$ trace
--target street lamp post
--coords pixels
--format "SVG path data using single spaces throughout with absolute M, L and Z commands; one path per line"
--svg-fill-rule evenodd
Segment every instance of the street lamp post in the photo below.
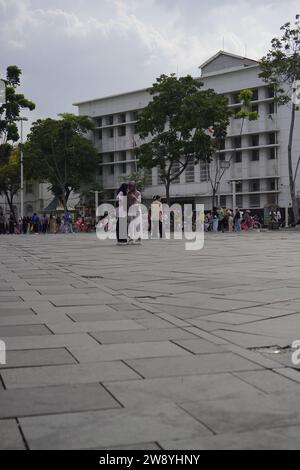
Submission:
M 23 154 L 23 121 L 28 121 L 28 118 L 24 117 L 19 117 L 15 120 L 20 121 L 21 125 L 21 136 L 21 147 L 20 176 L 21 181 L 20 190 L 20 216 L 23 221 L 24 215 L 24 175 Z

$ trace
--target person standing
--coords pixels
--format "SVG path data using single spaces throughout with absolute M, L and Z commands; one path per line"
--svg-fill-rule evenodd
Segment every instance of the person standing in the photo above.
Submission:
M 40 233 L 39 232 L 39 218 L 37 214 L 35 213 L 34 212 L 32 219 L 33 232 L 36 234 Z
M 141 210 L 140 206 L 141 202 L 141 193 L 137 190 L 135 181 L 131 181 L 128 185 L 127 203 L 128 213 L 128 243 L 133 243 L 134 241 L 141 242 L 142 224 Z M 140 236 L 137 236 L 137 232 L 136 227 L 130 223 L 137 218 L 138 216 L 139 222 L 139 232 L 138 230 Z
M 241 214 L 239 208 L 237 208 L 235 213 L 234 220 L 234 227 L 236 232 L 240 232 L 241 230 Z
M 231 210 L 229 208 L 227 212 L 228 222 L 228 230 L 231 234 L 233 231 L 233 215 Z
M 44 213 L 42 217 L 42 233 L 45 234 L 47 233 L 48 227 L 48 219 L 45 213 Z
M 153 201 L 151 204 L 151 238 L 158 238 L 158 232 L 159 234 L 159 238 L 163 238 L 163 206 L 161 201 L 161 197 L 158 195 L 156 196 L 155 196 Z
M 62 224 L 61 218 L 58 214 L 56 217 L 56 220 L 55 233 L 59 233 L 61 230 L 61 222 Z
M 126 219 L 127 215 L 127 199 L 128 185 L 124 182 L 120 187 L 116 199 L 116 216 L 117 220 L 116 224 L 116 228 L 117 244 L 122 245 L 127 244 L 127 223 Z
M 50 213 L 49 226 L 49 230 L 50 234 L 54 234 L 55 232 L 55 226 L 56 224 L 55 219 L 52 213 Z
M 119 188 L 116 200 L 116 212 L 117 222 L 116 226 L 117 244 L 120 245 L 126 245 L 127 241 L 127 219 L 126 221 L 127 213 L 127 201 L 128 185 L 124 182 Z
M 73 233 L 72 222 L 71 218 L 71 214 L 70 213 L 67 209 L 64 218 L 64 229 L 65 233 Z
M 219 222 L 219 215 L 216 207 L 213 208 L 212 219 L 212 228 L 214 233 L 216 233 L 218 232 Z
M 222 207 L 221 206 L 218 210 L 218 216 L 219 222 L 218 229 L 224 233 L 224 229 L 225 219 L 224 211 Z

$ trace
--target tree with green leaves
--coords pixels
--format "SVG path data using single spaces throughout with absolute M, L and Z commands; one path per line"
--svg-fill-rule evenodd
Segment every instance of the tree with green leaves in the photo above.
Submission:
M 4 195 L 8 203 L 13 216 L 16 222 L 16 216 L 13 207 L 13 200 L 20 188 L 20 163 L 16 155 L 19 153 L 15 150 L 14 145 L 19 139 L 17 120 L 22 109 L 27 109 L 31 111 L 35 109 L 35 105 L 32 101 L 27 99 L 24 95 L 17 92 L 20 83 L 21 71 L 16 65 L 7 66 L 6 78 L 4 79 L 6 95 L 6 101 L 0 107 L 0 194 Z
M 280 29 L 282 33 L 280 37 L 272 38 L 270 49 L 266 56 L 263 57 L 260 62 L 261 71 L 260 76 L 264 81 L 274 88 L 275 94 L 275 101 L 279 106 L 290 105 L 291 112 L 287 153 L 290 193 L 295 224 L 299 218 L 299 211 L 296 193 L 296 180 L 299 163 L 299 158 L 295 168 L 293 162 L 293 147 L 296 116 L 296 112 L 299 111 L 299 107 L 293 97 L 296 91 L 296 82 L 300 80 L 300 15 L 297 14 L 293 25 L 289 22 L 285 23 Z
M 87 117 L 64 113 L 60 115 L 60 119 L 55 120 L 50 118 L 36 121 L 32 126 L 25 145 L 24 146 L 24 159 L 27 176 L 31 178 L 49 183 L 49 188 L 54 195 L 58 198 L 66 211 L 69 197 L 72 191 L 79 192 L 81 187 L 87 184 L 93 184 L 95 181 L 95 175 L 99 161 L 97 153 L 90 140 L 87 139 L 87 135 L 93 127 L 93 122 Z
M 227 132 L 227 124 L 222 122 L 216 124 L 213 130 L 213 141 L 212 143 L 214 150 L 212 159 L 209 154 L 207 159 L 208 169 L 208 174 L 210 183 L 212 190 L 212 207 L 216 207 L 216 199 L 221 181 L 227 169 L 230 168 L 232 160 L 235 156 L 237 152 L 237 147 L 235 146 L 234 150 L 229 159 L 224 162 L 220 160 L 221 151 L 224 145 Z M 240 127 L 239 138 L 242 137 L 245 121 L 254 121 L 258 119 L 259 115 L 257 111 L 252 111 L 251 108 L 253 96 L 253 91 L 249 89 L 245 89 L 240 92 L 239 97 L 239 101 L 241 105 L 240 109 L 234 115 L 234 119 L 239 119 L 241 123 Z
M 181 175 L 188 165 L 208 157 L 213 153 L 212 137 L 207 133 L 207 129 L 214 126 L 218 123 L 224 123 L 227 127 L 229 120 L 228 101 L 226 97 L 216 94 L 213 89 L 202 90 L 203 84 L 190 76 L 177 78 L 174 73 L 169 76 L 162 74 L 148 91 L 153 98 L 139 116 L 138 131 L 143 143 L 137 150 L 138 163 L 139 167 L 148 168 L 158 167 L 161 179 L 165 186 L 167 203 L 170 204 L 170 185 Z
M 14 210 L 14 199 L 20 189 L 20 148 L 14 148 L 10 153 L 6 161 L 0 165 L 0 191 L 5 197 L 9 206 L 11 214 L 13 215 L 15 222 L 17 222 L 16 217 Z

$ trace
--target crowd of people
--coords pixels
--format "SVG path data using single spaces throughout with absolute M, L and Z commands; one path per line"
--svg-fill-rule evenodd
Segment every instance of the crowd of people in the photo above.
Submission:
M 0 234 L 46 234 L 69 233 L 88 232 L 94 230 L 95 224 L 95 220 L 91 217 L 85 217 L 79 214 L 72 216 L 70 212 L 66 211 L 64 215 L 50 213 L 49 217 L 45 212 L 40 217 L 36 212 L 31 216 L 26 216 L 17 220 L 12 213 L 7 218 L 2 211 L 0 211 Z
M 229 232 L 239 232 L 242 230 L 246 231 L 250 229 L 258 229 L 262 226 L 261 222 L 256 214 L 252 215 L 250 209 L 243 212 L 238 208 L 233 212 L 231 209 L 219 207 L 220 208 L 214 207 L 212 212 L 208 212 L 205 216 L 205 221 L 204 225 L 205 231 L 217 232 L 221 231 L 222 232 L 228 231 Z M 279 209 L 278 211 L 277 217 L 281 217 Z

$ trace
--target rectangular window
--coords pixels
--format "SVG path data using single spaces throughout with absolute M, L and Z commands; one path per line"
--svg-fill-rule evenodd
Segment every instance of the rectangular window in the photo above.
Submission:
M 219 155 L 219 161 L 225 161 L 226 154 L 224 153 L 223 153 Z
M 275 191 L 276 189 L 276 180 L 274 179 L 270 179 L 268 182 L 268 186 L 270 191 Z
M 97 117 L 96 116 L 95 121 L 97 127 L 101 127 L 102 125 L 102 117 Z
M 98 132 L 98 139 L 101 140 L 102 140 L 102 129 L 99 129 Z
M 260 206 L 260 195 L 250 195 L 249 199 L 250 207 L 251 208 L 259 208 Z
M 268 114 L 272 115 L 273 114 L 275 113 L 275 104 L 276 103 L 272 102 L 270 104 L 269 102 L 268 109 Z
M 241 163 L 242 161 L 242 153 L 243 152 L 239 151 L 235 153 L 235 157 L 234 159 L 235 163 Z
M 121 172 L 122 174 L 126 174 L 127 172 L 127 167 L 126 163 L 123 163 L 121 166 Z
M 267 87 L 267 97 L 270 98 L 274 97 L 275 95 L 275 93 L 274 86 L 271 86 Z
M 220 206 L 225 208 L 226 206 L 226 195 L 221 195 L 220 198 Z
M 251 140 L 251 146 L 255 147 L 259 146 L 259 136 L 257 133 L 256 135 L 252 135 Z
M 237 207 L 242 208 L 243 208 L 243 196 L 241 195 L 237 195 L 236 198 L 236 203 Z
M 274 147 L 270 148 L 268 150 L 268 156 L 269 160 L 274 160 L 276 157 L 276 148 Z
M 108 134 L 109 138 L 113 138 L 114 136 L 114 129 L 112 128 L 108 130 Z
M 252 101 L 257 101 L 258 99 L 258 89 L 253 89 L 251 90 L 253 94 Z
M 195 167 L 194 162 L 189 162 L 186 168 L 185 173 L 185 179 L 186 183 L 193 183 L 195 180 Z
M 138 117 L 138 113 L 137 111 L 133 111 L 132 114 L 131 118 L 133 122 L 134 121 L 137 121 L 139 116 Z
M 118 129 L 118 136 L 125 136 L 126 134 L 126 127 L 124 126 L 120 126 Z
M 268 134 L 268 141 L 269 145 L 273 145 L 276 144 L 276 135 L 275 133 L 272 133 Z
M 200 180 L 201 182 L 205 182 L 209 180 L 209 168 L 208 163 L 204 162 L 200 162 Z
M 252 192 L 256 192 L 260 191 L 260 180 L 251 180 L 249 186 L 249 190 Z
M 251 161 L 259 161 L 260 157 L 260 153 L 259 150 L 252 150 L 251 157 Z
M 114 175 L 114 167 L 115 169 L 114 165 L 110 165 L 110 174 L 113 175 Z
M 234 92 L 232 99 L 233 97 L 233 103 L 236 104 L 240 103 L 241 102 L 240 97 L 240 92 L 236 92 L 235 94 Z
M 171 175 L 172 179 L 175 175 L 177 175 L 180 170 L 180 166 L 179 162 L 174 162 L 172 166 L 171 173 Z M 180 183 L 180 176 L 176 176 L 172 183 L 176 184 Z
M 259 106 L 257 103 L 256 105 L 252 105 L 251 108 L 251 112 L 255 112 L 259 113 Z
M 113 125 L 113 115 L 109 115 L 111 116 L 107 116 L 106 119 L 106 125 Z
M 236 185 L 236 191 L 237 193 L 241 193 L 243 190 L 243 183 L 241 182 L 237 182 Z
M 238 137 L 234 137 L 233 140 L 233 148 L 241 148 L 242 146 L 242 140 L 240 136 Z
M 126 121 L 126 115 L 127 114 L 123 113 L 119 115 L 118 118 L 118 122 L 121 123 L 125 123 Z

